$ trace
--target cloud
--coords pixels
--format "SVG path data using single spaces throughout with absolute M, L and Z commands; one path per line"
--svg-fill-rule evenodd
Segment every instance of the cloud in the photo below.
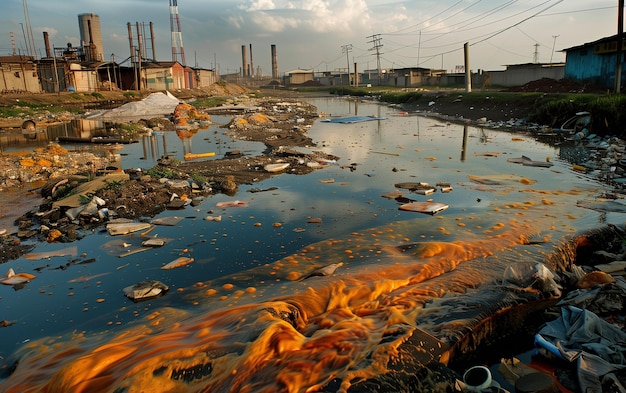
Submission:
M 232 15 L 228 17 L 227 16 L 226 20 L 229 25 L 237 29 L 241 29 L 242 27 L 245 23 L 244 18 L 240 15 Z
M 38 33 L 48 32 L 49 37 L 55 37 L 58 32 L 59 31 L 55 28 L 51 27 L 45 27 L 41 26 L 43 27 L 37 27 L 33 28 L 34 31 Z
M 267 31 L 273 33 L 281 32 L 288 28 L 297 28 L 301 22 L 297 19 L 293 18 L 278 16 L 274 16 L 264 12 L 256 13 L 251 17 L 251 21 L 257 25 L 263 27 Z
M 276 7 L 272 0 L 252 0 L 248 6 L 243 5 L 238 7 L 241 9 L 247 11 L 253 11 L 266 10 L 275 9 Z
M 238 9 L 247 13 L 237 15 L 236 20 L 232 15 L 229 20 L 231 25 L 238 27 L 244 26 L 246 22 L 251 23 L 269 33 L 285 32 L 289 29 L 311 31 L 317 33 L 344 33 L 368 26 L 371 19 L 371 13 L 365 0 L 304 0 L 296 2 L 292 1 L 268 0 L 251 0 L 244 5 L 240 5 Z

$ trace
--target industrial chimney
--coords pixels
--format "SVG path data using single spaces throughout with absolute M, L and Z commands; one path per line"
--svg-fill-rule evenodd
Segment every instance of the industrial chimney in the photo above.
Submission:
M 253 57 L 252 49 L 252 45 L 250 42 L 249 46 L 250 50 L 250 69 L 249 76 L 254 76 L 254 72 Z
M 272 72 L 272 77 L 273 79 L 277 79 L 279 78 L 278 71 L 278 65 L 276 45 L 272 43 L 271 48 L 271 52 Z
M 248 75 L 248 67 L 247 56 L 246 45 L 242 45 L 242 76 L 245 77 Z
M 51 58 L 52 57 L 50 44 L 49 40 L 49 36 L 47 31 L 44 31 L 43 33 L 44 41 L 46 56 L 47 58 Z

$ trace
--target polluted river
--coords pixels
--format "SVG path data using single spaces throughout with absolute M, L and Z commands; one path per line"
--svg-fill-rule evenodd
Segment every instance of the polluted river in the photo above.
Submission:
M 607 186 L 573 170 L 571 163 L 559 159 L 561 147 L 538 142 L 531 136 L 444 122 L 375 103 L 321 97 L 308 101 L 329 119 L 356 117 L 356 122 L 315 121 L 308 134 L 317 146 L 309 148 L 337 157 L 304 176 L 292 174 L 289 167 L 257 183 L 241 186 L 235 195 L 216 194 L 192 205 L 135 221 L 149 226 L 129 234 L 110 234 L 103 225 L 71 243 L 37 243 L 32 253 L 4 264 L 4 268 L 35 276 L 22 287 L 0 286 L 0 319 L 13 323 L 2 330 L 0 390 L 7 392 L 141 392 L 145 391 L 194 392 L 430 391 L 437 384 L 463 374 L 466 364 L 454 371 L 444 369 L 486 342 L 511 334 L 527 316 L 553 304 L 559 285 L 533 286 L 541 266 L 552 272 L 566 271 L 574 260 L 567 246 L 581 233 L 624 221 L 619 209 L 604 209 L 600 197 Z M 171 132 L 115 150 L 123 168 L 150 168 L 165 152 L 181 159 L 186 152 L 216 152 L 216 158 L 233 149 L 254 156 L 266 149 L 262 143 L 227 139 L 218 125 L 210 125 L 184 141 Z M 123 291 L 141 282 L 158 282 L 156 296 L 142 301 L 132 301 Z M 142 247 L 147 239 L 160 240 L 159 247 Z M 214 123 L 228 123 L 227 116 L 213 116 Z

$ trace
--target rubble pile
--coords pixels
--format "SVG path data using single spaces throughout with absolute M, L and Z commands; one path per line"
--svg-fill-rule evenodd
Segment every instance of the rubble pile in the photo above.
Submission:
M 30 152 L 21 152 L 7 153 L 0 155 L 0 191 L 18 188 L 25 184 L 46 182 L 50 179 L 59 178 L 80 173 L 85 175 L 96 176 L 97 172 L 105 169 L 115 162 L 115 156 L 101 157 L 86 151 L 68 151 L 56 143 L 50 143 L 47 147 L 36 149 Z

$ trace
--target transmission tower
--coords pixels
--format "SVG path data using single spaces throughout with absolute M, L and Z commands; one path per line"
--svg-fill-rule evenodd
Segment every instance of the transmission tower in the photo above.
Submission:
M 172 61 L 178 61 L 178 56 L 180 53 L 181 64 L 186 67 L 186 64 L 183 43 L 182 38 L 182 34 L 180 26 L 180 21 L 178 13 L 178 9 L 177 0 L 169 0 L 171 34 L 172 54 Z
M 379 86 L 381 82 L 381 76 L 382 72 L 380 62 L 380 55 L 383 53 L 379 51 L 383 46 L 381 42 L 382 40 L 381 34 L 376 34 L 374 35 L 369 36 L 365 37 L 372 39 L 367 43 L 372 43 L 373 47 L 368 50 L 375 50 L 376 52 L 377 63 L 378 81 Z
M 348 44 L 346 45 L 342 45 L 342 53 L 346 53 L 347 65 L 348 66 L 347 71 L 347 84 L 350 85 L 350 69 L 349 54 L 352 50 L 352 44 Z

